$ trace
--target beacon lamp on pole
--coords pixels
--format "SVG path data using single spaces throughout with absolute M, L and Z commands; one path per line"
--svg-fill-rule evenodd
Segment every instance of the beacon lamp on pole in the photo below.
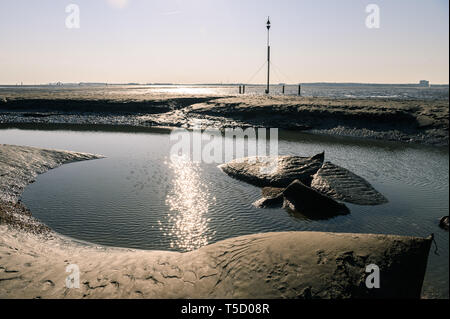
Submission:
M 270 90 L 269 86 L 270 84 L 270 31 L 271 25 L 270 18 L 269 16 L 266 24 L 267 30 L 267 62 L 268 66 L 267 75 L 267 85 L 265 93 L 268 94 L 269 94 Z

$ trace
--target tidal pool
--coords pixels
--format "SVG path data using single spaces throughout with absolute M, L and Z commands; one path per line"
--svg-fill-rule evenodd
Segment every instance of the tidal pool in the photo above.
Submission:
M 139 130 L 128 128 L 111 128 L 95 131 L 91 128 L 69 126 L 56 129 L 0 129 L 0 143 L 60 149 L 106 155 L 105 159 L 69 164 L 48 172 L 38 177 L 36 182 L 26 188 L 22 200 L 37 218 L 61 234 L 82 240 L 104 245 L 142 249 L 188 251 L 228 238 L 261 232 L 310 230 L 315 231 L 395 234 L 427 237 L 434 232 L 439 255 L 434 253 L 436 246 L 432 246 L 424 288 L 424 297 L 449 298 L 449 234 L 438 227 L 439 219 L 449 212 L 449 149 L 397 143 L 322 136 L 293 132 L 279 132 L 279 154 L 309 156 L 325 150 L 327 160 L 344 167 L 363 177 L 390 200 L 388 204 L 377 206 L 362 206 L 347 204 L 352 214 L 325 220 L 309 220 L 299 215 L 294 215 L 283 209 L 256 209 L 251 204 L 261 197 L 261 189 L 228 177 L 214 164 L 174 161 L 170 159 L 171 142 L 167 130 Z

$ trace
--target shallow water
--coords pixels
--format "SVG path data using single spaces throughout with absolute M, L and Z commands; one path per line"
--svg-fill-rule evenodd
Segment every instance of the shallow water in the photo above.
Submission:
M 327 160 L 347 168 L 366 179 L 390 200 L 388 204 L 373 207 L 348 204 L 352 214 L 327 220 L 313 221 L 280 209 L 259 209 L 252 207 L 252 202 L 260 198 L 260 189 L 228 177 L 218 169 L 216 164 L 201 164 L 189 162 L 172 162 L 169 157 L 171 145 L 168 132 L 151 130 L 147 132 L 133 133 L 126 130 L 115 132 L 63 130 L 54 131 L 6 129 L 0 131 L 0 143 L 23 145 L 104 154 L 106 159 L 69 164 L 40 176 L 35 183 L 26 188 L 22 199 L 36 217 L 61 234 L 100 244 L 145 249 L 187 251 L 227 238 L 260 232 L 304 230 L 426 236 L 435 233 L 439 256 L 431 252 L 424 290 L 424 296 L 448 298 L 449 280 L 448 252 L 450 235 L 438 227 L 440 217 L 448 215 L 449 201 L 449 160 L 448 149 L 395 143 L 320 136 L 290 132 L 280 132 L 279 154 L 308 156 L 325 150 Z
M 115 98 L 119 97 L 134 98 L 146 97 L 154 95 L 169 95 L 173 94 L 194 95 L 218 95 L 222 96 L 238 94 L 239 90 L 238 85 L 107 85 L 96 85 L 88 86 L 66 85 L 62 87 L 52 86 L 12 86 L 0 87 L 0 100 L 4 94 L 7 96 L 10 94 L 22 97 L 26 94 L 32 94 L 43 97 L 50 97 L 55 93 L 65 95 L 66 98 L 72 96 L 95 98 L 99 99 L 104 98 Z M 449 98 L 449 89 L 448 85 L 443 86 L 421 87 L 417 86 L 368 84 L 343 84 L 337 85 L 303 84 L 301 88 L 301 95 L 308 97 L 351 98 L 373 98 L 408 99 L 443 99 L 445 100 Z M 246 85 L 245 94 L 260 95 L 265 94 L 266 85 Z M 298 85 L 285 85 L 285 95 L 298 95 Z M 282 93 L 282 85 L 270 85 L 271 94 L 277 95 Z

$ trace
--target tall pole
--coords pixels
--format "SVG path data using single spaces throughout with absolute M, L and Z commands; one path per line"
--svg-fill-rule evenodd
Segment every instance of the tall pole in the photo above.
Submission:
M 267 29 L 267 50 L 268 48 L 267 55 L 267 64 L 268 68 L 267 73 L 267 83 L 266 94 L 269 94 L 270 90 L 270 28 L 271 26 L 270 17 L 268 17 L 268 20 L 266 25 Z

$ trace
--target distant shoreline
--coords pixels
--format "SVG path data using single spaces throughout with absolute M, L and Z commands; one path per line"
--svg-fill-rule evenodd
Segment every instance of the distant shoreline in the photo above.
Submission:
M 240 82 L 232 83 L 156 83 L 119 83 L 97 82 L 75 82 L 73 83 L 69 82 L 60 84 L 54 83 L 30 84 L 0 84 L 0 88 L 23 87 L 76 87 L 80 86 L 87 87 L 106 86 L 104 85 L 113 86 L 205 86 L 209 87 L 214 86 L 223 87 L 244 85 L 251 86 L 266 86 L 266 84 L 260 83 L 238 83 Z M 415 88 L 449 88 L 449 84 L 442 83 L 436 84 L 431 83 L 429 87 L 416 83 L 369 83 L 347 82 L 307 82 L 303 83 L 299 82 L 300 83 L 285 83 L 271 84 L 273 87 L 285 84 L 287 86 L 295 86 L 300 85 L 304 86 L 343 87 L 392 87 Z

